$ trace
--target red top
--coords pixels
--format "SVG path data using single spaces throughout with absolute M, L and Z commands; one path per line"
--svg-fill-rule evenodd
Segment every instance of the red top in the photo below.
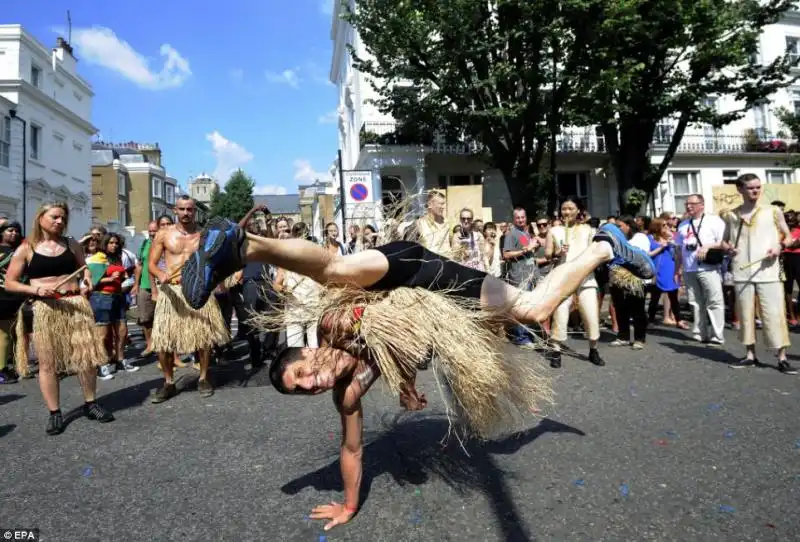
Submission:
M 110 294 L 121 293 L 121 286 L 125 276 L 125 268 L 120 264 L 110 264 L 104 275 L 104 278 L 110 278 L 113 273 L 117 272 L 120 274 L 119 278 L 113 281 L 109 282 L 108 281 L 99 283 L 98 286 L 97 291 Z
M 800 237 L 800 227 L 796 227 L 791 229 L 790 233 L 793 240 L 799 239 Z M 784 249 L 785 254 L 786 253 L 800 253 L 800 247 L 796 248 L 788 249 Z

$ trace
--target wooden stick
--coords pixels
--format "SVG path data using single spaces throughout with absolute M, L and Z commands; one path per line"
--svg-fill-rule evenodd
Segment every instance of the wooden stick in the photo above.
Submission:
M 56 291 L 67 283 L 74 279 L 88 267 L 85 264 L 84 265 L 68 276 L 60 282 L 52 289 Z
M 768 259 L 775 257 L 773 256 L 766 256 L 764 257 L 749 263 L 748 264 L 740 265 L 738 269 L 741 271 L 741 270 L 745 270 Z

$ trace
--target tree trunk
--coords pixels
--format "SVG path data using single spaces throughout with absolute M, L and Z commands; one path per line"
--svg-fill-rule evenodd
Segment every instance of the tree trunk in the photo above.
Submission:
M 624 196 L 626 191 L 632 188 L 640 188 L 649 191 L 645 185 L 650 176 L 650 162 L 649 153 L 654 127 L 650 127 L 648 123 L 644 124 L 635 121 L 622 123 L 618 133 L 613 134 L 616 145 L 607 145 L 614 171 L 618 189 L 618 200 L 620 212 L 625 214 L 636 211 L 627 207 L 627 202 Z

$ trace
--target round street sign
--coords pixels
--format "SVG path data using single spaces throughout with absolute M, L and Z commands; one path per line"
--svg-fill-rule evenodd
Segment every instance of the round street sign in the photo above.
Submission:
M 363 201 L 367 198 L 368 194 L 368 189 L 364 184 L 360 183 L 354 183 L 350 189 L 350 195 L 354 201 Z

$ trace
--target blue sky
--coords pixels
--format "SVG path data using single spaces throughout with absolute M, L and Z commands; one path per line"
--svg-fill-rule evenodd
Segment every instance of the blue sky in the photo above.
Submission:
M 19 23 L 47 47 L 54 45 L 58 29 L 66 27 L 66 9 L 71 9 L 72 41 L 79 63 L 79 73 L 90 82 L 95 92 L 92 120 L 104 140 L 158 142 L 162 149 L 165 168 L 185 187 L 187 179 L 204 171 L 218 176 L 223 184 L 232 170 L 239 166 L 255 178 L 259 193 L 295 193 L 299 184 L 313 181 L 315 177 L 326 175 L 337 149 L 336 127 L 333 120 L 336 105 L 336 88 L 328 81 L 332 46 L 330 39 L 332 0 L 230 0 L 224 3 L 141 0 L 134 2 L 28 0 L 4 2 L 3 23 Z

